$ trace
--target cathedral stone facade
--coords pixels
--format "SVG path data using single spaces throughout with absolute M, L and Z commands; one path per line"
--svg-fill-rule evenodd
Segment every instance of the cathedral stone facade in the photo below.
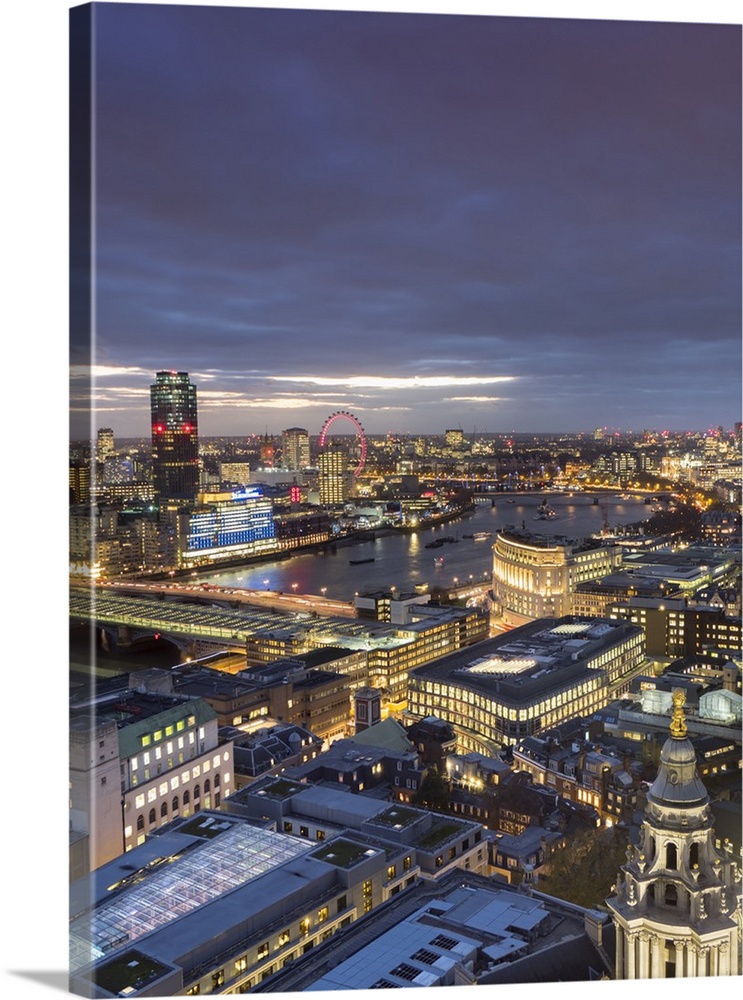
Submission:
M 741 920 L 740 869 L 729 842 L 716 849 L 708 794 L 697 772 L 695 752 L 687 733 L 683 708 L 684 694 L 679 688 L 673 692 L 673 710 L 669 736 L 662 750 L 658 774 L 650 789 L 638 844 L 629 848 L 618 879 L 616 896 L 607 900 L 617 931 L 615 979 L 633 979 L 740 975 L 741 971 Z

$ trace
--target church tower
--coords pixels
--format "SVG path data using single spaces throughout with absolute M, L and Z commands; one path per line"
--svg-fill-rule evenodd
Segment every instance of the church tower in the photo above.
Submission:
M 697 773 L 695 750 L 688 738 L 683 706 L 685 696 L 681 688 L 673 691 L 673 710 L 669 737 L 662 748 L 658 774 L 648 792 L 646 810 L 638 844 L 627 849 L 627 862 L 620 871 L 616 896 L 607 900 L 617 932 L 615 980 L 740 975 L 741 917 L 740 870 L 727 841 L 722 852 L 716 849 L 708 794 Z

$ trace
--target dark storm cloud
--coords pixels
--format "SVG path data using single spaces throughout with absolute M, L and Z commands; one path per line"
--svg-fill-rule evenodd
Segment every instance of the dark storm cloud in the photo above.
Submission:
M 474 423 L 483 429 L 704 424 L 737 419 L 740 342 L 740 28 L 727 26 L 221 8 L 100 5 L 97 9 L 98 361 L 153 371 L 163 367 L 204 373 L 199 405 L 211 433 L 283 427 L 290 412 L 316 425 L 327 405 L 358 409 L 368 430 L 431 429 Z M 511 377 L 511 382 L 443 388 L 335 385 L 320 395 L 311 383 L 275 383 L 270 376 L 362 375 Z M 115 408 L 116 386 L 147 389 L 148 379 L 105 376 L 98 383 Z M 129 421 L 121 414 L 122 433 L 147 433 L 146 393 Z

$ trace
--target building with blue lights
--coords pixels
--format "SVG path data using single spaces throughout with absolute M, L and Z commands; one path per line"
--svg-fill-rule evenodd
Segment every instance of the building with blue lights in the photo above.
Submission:
M 235 492 L 202 495 L 199 506 L 180 512 L 180 566 L 187 567 L 222 560 L 268 554 L 278 549 L 271 502 L 258 488 L 246 488 Z

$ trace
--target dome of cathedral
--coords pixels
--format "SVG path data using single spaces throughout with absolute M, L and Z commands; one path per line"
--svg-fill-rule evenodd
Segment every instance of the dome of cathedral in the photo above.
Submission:
M 695 750 L 689 739 L 671 736 L 666 741 L 661 752 L 658 773 L 648 792 L 648 799 L 660 805 L 677 806 L 703 805 L 708 799 L 707 790 L 698 775 Z

